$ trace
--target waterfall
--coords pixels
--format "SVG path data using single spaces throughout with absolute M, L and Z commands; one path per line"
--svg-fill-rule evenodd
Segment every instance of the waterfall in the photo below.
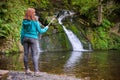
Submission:
M 62 23 L 62 19 L 68 16 L 70 16 L 74 14 L 74 13 L 71 12 L 67 13 L 69 12 L 64 12 L 64 14 L 58 17 L 60 18 L 58 18 L 59 24 L 61 24 L 65 32 L 66 33 L 71 44 L 73 49 L 73 51 L 84 51 L 82 43 L 80 41 L 74 33 L 70 30 L 66 29 L 66 28 Z
M 65 27 L 65 26 L 62 25 L 65 32 L 66 33 L 71 44 L 73 49 L 73 51 L 79 51 L 83 50 L 83 48 L 82 44 L 77 37 L 71 30 L 67 30 Z

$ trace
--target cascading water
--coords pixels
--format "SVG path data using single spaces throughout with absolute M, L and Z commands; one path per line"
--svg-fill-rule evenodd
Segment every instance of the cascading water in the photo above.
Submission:
M 83 50 L 83 48 L 82 44 L 77 37 L 71 30 L 68 30 L 65 28 L 66 27 L 62 25 L 64 30 L 68 37 L 72 45 L 73 49 L 73 51 L 79 51 Z
M 71 44 L 73 48 L 73 51 L 84 51 L 82 43 L 80 41 L 74 33 L 70 30 L 66 29 L 64 25 L 62 25 L 62 19 L 68 16 L 70 16 L 74 14 L 75 13 L 69 12 L 70 13 L 66 12 L 62 15 L 60 17 L 59 15 L 58 22 L 59 20 L 59 24 L 61 24 L 64 30 L 68 37 L 68 39 L 69 39 Z

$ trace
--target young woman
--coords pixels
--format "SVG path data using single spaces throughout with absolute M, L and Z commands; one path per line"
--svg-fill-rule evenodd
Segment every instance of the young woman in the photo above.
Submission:
M 22 22 L 21 34 L 21 44 L 23 45 L 24 51 L 24 61 L 25 71 L 28 75 L 28 73 L 32 73 L 31 72 L 28 65 L 28 59 L 29 49 L 30 49 L 32 57 L 34 68 L 34 75 L 39 76 L 40 74 L 38 66 L 39 52 L 37 46 L 38 48 L 38 43 L 39 45 L 37 38 L 38 40 L 38 33 L 43 34 L 41 33 L 45 33 L 48 29 L 48 26 L 47 26 L 43 28 L 41 28 L 40 24 L 35 15 L 35 9 L 33 8 L 28 8 L 26 11 L 24 18 Z

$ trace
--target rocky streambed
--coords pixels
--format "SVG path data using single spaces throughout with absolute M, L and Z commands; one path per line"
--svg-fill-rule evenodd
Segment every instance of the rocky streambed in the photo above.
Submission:
M 38 78 L 38 76 L 34 76 L 34 74 L 31 74 L 27 75 L 23 72 L 13 71 L 9 71 L 8 75 L 7 80 L 82 80 L 77 78 L 76 78 L 72 76 L 60 75 L 49 74 L 47 73 L 41 72 L 41 74 Z

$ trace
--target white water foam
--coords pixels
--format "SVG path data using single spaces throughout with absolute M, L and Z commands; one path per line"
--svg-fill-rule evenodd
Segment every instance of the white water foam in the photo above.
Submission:
M 59 24 L 61 24 L 65 32 L 66 33 L 71 44 L 73 49 L 73 51 L 86 51 L 88 50 L 84 50 L 83 47 L 82 43 L 80 41 L 74 33 L 70 30 L 66 29 L 66 28 L 62 23 L 62 19 L 68 16 L 70 16 L 74 14 L 75 13 L 71 13 L 69 14 L 66 13 L 62 15 L 58 18 Z

